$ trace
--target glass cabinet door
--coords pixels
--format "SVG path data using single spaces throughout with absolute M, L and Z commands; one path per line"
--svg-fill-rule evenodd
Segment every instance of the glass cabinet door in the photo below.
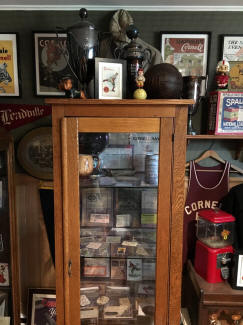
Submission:
M 157 133 L 79 133 L 80 201 L 80 257 L 81 283 L 80 292 L 81 320 L 86 321 L 92 320 L 98 324 L 111 324 L 115 321 L 121 324 L 131 323 L 136 324 L 150 324 L 154 320 L 155 304 L 156 237 L 157 211 L 157 200 L 159 137 Z
M 85 119 L 77 119 L 78 123 L 69 117 L 64 133 L 69 135 L 70 141 L 64 141 L 64 164 L 67 163 L 64 174 L 64 184 L 66 176 L 67 186 L 64 192 L 68 193 L 69 199 L 64 205 L 67 209 L 67 232 L 69 251 L 67 258 L 70 268 L 70 300 L 77 296 L 77 287 L 79 282 L 79 302 L 75 302 L 76 308 L 79 304 L 81 324 L 142 324 L 146 325 L 159 324 L 159 320 L 166 317 L 168 300 L 168 255 L 169 245 L 166 239 L 161 238 L 164 232 L 168 232 L 170 199 L 167 193 L 161 193 L 164 186 L 160 180 L 164 177 L 165 184 L 170 176 L 170 164 L 165 168 L 165 172 L 159 173 L 165 152 L 161 152 L 172 131 L 172 124 L 170 131 L 164 132 L 163 126 L 161 127 L 159 119 L 133 119 L 132 123 L 127 121 L 122 128 L 118 126 L 125 120 L 118 122 L 116 118 L 102 124 L 105 119 L 89 119 L 88 126 L 84 123 Z M 79 259 L 79 265 L 75 267 L 74 259 Z M 75 244 L 77 233 L 79 237 L 79 244 Z M 161 132 L 165 133 L 165 137 L 161 138 Z M 78 162 L 74 161 L 74 157 L 78 157 Z M 73 301 L 70 310 L 75 307 Z M 163 230 L 158 234 L 158 228 Z M 74 178 L 78 175 L 78 182 Z M 166 153 L 170 155 L 170 150 Z M 75 211 L 79 213 L 77 217 Z

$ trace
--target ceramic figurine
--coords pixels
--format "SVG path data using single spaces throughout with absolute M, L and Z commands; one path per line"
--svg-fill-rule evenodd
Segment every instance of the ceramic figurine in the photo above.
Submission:
M 215 78 L 217 85 L 217 89 L 220 90 L 228 90 L 228 83 L 230 67 L 229 62 L 225 60 L 221 60 L 223 61 L 219 61 L 216 68 L 216 74 Z
M 85 94 L 83 90 L 77 90 L 73 88 L 73 82 L 71 77 L 67 76 L 61 79 L 58 86 L 60 90 L 64 91 L 67 98 L 79 98 L 84 99 L 86 98 Z
M 134 91 L 133 96 L 134 99 L 145 99 L 147 98 L 147 94 L 145 90 L 143 88 L 145 80 L 144 74 L 144 70 L 141 68 L 139 68 L 138 71 L 136 78 L 135 78 L 137 89 Z
M 212 325 L 221 325 L 221 323 L 218 319 L 218 315 L 216 313 L 212 313 L 214 314 L 209 315 L 209 324 Z

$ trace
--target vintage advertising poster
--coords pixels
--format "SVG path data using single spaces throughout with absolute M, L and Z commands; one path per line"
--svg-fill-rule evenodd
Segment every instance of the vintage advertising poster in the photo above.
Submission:
M 243 92 L 225 92 L 221 91 L 223 92 L 218 92 L 217 109 L 216 123 L 216 127 L 215 134 L 243 134 Z
M 67 36 L 66 34 L 44 33 L 34 33 L 35 51 L 35 58 L 36 80 L 36 95 L 41 95 L 45 96 L 47 95 L 62 96 L 65 94 L 63 91 L 59 90 L 58 85 L 61 78 L 67 75 L 71 75 L 70 70 L 67 62 L 69 58 L 68 53 L 66 49 L 66 40 Z
M 122 78 L 123 77 L 122 72 L 123 68 L 122 64 L 113 63 L 109 62 L 100 62 L 99 67 L 99 98 L 102 99 L 122 99 L 122 89 L 123 85 Z
M 162 34 L 162 40 L 161 51 L 164 62 L 172 64 L 176 66 L 183 76 L 187 76 L 191 75 L 198 76 L 205 76 L 207 71 L 207 65 L 208 43 L 208 34 L 176 34 L 168 33 L 166 34 Z
M 223 59 L 227 60 L 228 61 L 243 61 L 243 36 L 237 35 L 227 35 L 223 36 Z
M 39 325 L 46 324 L 55 325 L 56 323 L 56 295 L 54 294 L 48 294 L 34 293 L 32 297 L 32 302 L 31 321 L 31 325 Z
M 0 34 L 0 96 L 19 96 L 20 94 L 19 85 L 19 81 L 17 59 L 17 38 L 16 34 Z

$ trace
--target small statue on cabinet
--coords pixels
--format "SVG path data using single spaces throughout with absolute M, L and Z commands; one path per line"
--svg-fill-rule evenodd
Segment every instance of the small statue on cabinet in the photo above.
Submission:
M 84 91 L 80 90 L 80 91 L 74 88 L 73 85 L 73 81 L 71 77 L 69 76 L 64 76 L 60 81 L 58 87 L 59 89 L 65 92 L 65 96 L 68 98 L 78 98 L 85 99 L 86 97 Z
M 225 60 L 222 60 L 218 62 L 216 69 L 216 74 L 215 78 L 217 85 L 217 89 L 219 90 L 223 90 L 227 91 L 228 89 L 228 84 L 230 67 L 229 62 Z
M 136 78 L 135 78 L 137 89 L 134 91 L 133 96 L 134 99 L 145 99 L 147 98 L 147 94 L 145 90 L 143 88 L 145 82 L 144 71 L 142 68 L 139 68 L 138 71 Z

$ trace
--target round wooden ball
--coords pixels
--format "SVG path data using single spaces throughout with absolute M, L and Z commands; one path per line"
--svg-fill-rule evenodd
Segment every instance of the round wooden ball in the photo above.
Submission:
M 160 99 L 158 98 L 165 99 L 174 99 L 181 98 L 182 93 L 183 81 L 181 74 L 176 67 L 171 64 L 167 63 L 163 63 L 152 66 L 146 73 L 145 76 L 145 83 L 144 87 L 146 91 L 149 98 Z

